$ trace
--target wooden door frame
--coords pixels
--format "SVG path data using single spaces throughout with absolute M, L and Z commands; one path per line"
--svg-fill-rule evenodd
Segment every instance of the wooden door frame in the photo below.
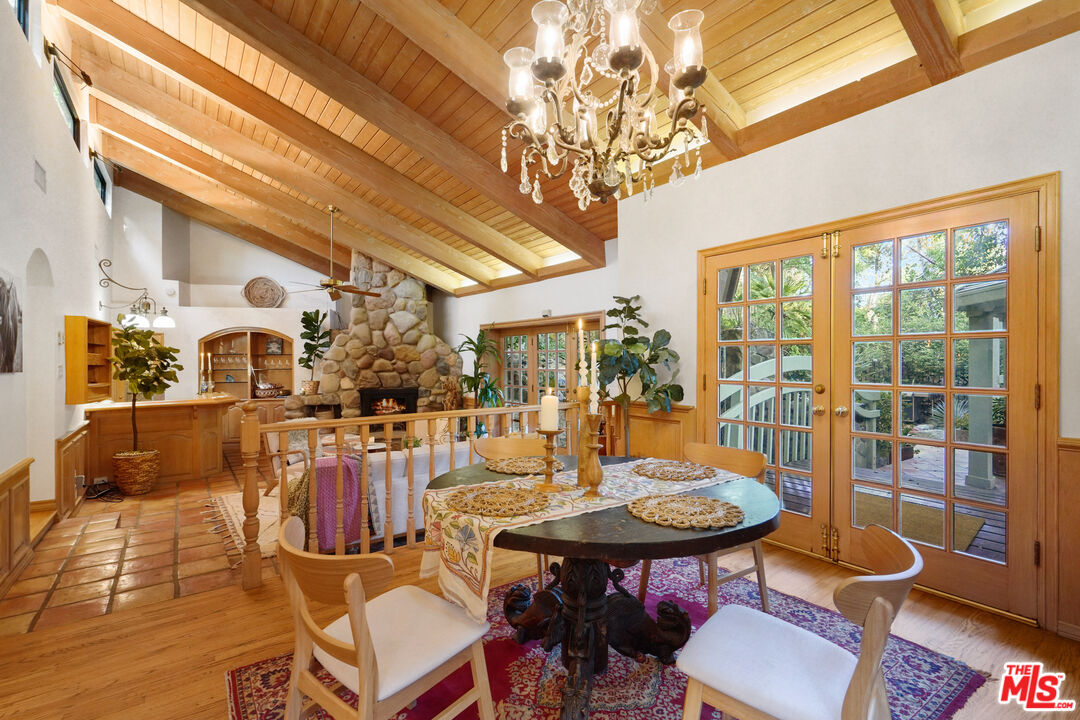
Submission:
M 1060 418 L 1060 171 L 935 199 L 724 245 L 699 250 L 697 254 L 698 283 L 703 289 L 698 298 L 697 360 L 702 382 L 697 384 L 698 440 L 705 441 L 705 383 L 708 349 L 704 341 L 708 307 L 705 291 L 705 269 L 708 258 L 737 251 L 821 236 L 824 250 L 828 250 L 828 237 L 831 232 L 852 230 L 863 226 L 1037 191 L 1041 249 L 1038 260 L 1038 322 L 1037 374 L 1043 403 L 1037 413 L 1036 444 L 1038 450 L 1037 517 L 1036 539 L 1043 553 L 1037 569 L 1036 607 L 1039 625 L 1058 632 L 1058 576 L 1061 565 L 1057 540 L 1058 510 L 1054 501 L 1058 493 L 1057 458 Z

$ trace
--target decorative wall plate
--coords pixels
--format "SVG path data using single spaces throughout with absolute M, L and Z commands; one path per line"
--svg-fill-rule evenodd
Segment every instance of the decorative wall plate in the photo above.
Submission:
M 669 461 L 646 461 L 633 466 L 632 473 L 652 479 L 667 481 L 687 481 L 714 477 L 717 473 L 715 468 L 687 462 Z
M 458 490 L 449 496 L 448 505 L 455 511 L 469 514 L 496 517 L 508 517 L 538 512 L 546 508 L 549 502 L 547 494 L 533 490 L 481 485 Z
M 247 282 L 242 291 L 242 295 L 249 305 L 260 308 L 271 308 L 278 307 L 285 300 L 287 293 L 285 289 L 273 279 L 263 276 L 257 276 Z
M 519 457 L 488 460 L 485 465 L 486 469 L 498 473 L 518 476 L 532 474 L 543 473 L 546 466 L 542 457 L 529 456 L 531 457 Z M 563 464 L 557 458 L 552 465 L 553 472 L 560 472 L 563 468 Z
M 636 517 L 650 523 L 685 529 L 716 529 L 738 525 L 744 518 L 744 513 L 737 505 L 717 499 L 691 495 L 652 495 L 635 499 L 627 505 L 628 511 Z

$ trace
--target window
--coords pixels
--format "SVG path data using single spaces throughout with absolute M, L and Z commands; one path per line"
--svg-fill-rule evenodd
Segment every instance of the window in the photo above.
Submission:
M 80 147 L 79 132 L 79 119 L 73 102 L 62 77 L 58 66 L 54 65 L 54 77 L 53 94 L 63 118 L 71 133 L 77 147 Z
M 25 35 L 28 37 L 28 29 L 29 25 L 28 18 L 28 0 L 8 0 L 14 11 L 18 22 L 22 28 Z
M 92 164 L 93 176 L 95 188 L 102 202 L 107 206 L 108 182 L 105 171 L 101 164 L 100 160 L 94 160 Z

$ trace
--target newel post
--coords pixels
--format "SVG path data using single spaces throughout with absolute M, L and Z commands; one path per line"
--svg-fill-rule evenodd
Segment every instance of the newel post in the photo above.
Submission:
M 259 492 L 257 467 L 260 443 L 260 423 L 256 412 L 257 404 L 249 400 L 241 406 L 243 413 L 240 426 L 240 445 L 243 468 L 243 503 L 244 515 L 243 532 L 245 543 L 242 559 L 242 585 L 244 589 L 252 589 L 261 585 L 261 551 L 258 543 L 259 525 L 258 515 L 259 503 Z

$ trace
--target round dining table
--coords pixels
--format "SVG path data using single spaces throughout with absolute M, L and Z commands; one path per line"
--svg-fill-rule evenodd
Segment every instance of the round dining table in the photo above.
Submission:
M 779 499 L 773 491 L 752 478 L 742 477 L 715 485 L 691 490 L 684 493 L 714 498 L 733 503 L 743 510 L 744 520 L 734 527 L 706 530 L 665 527 L 636 518 L 623 505 L 502 531 L 494 538 L 495 547 L 565 558 L 558 567 L 562 616 L 561 657 L 568 674 L 562 693 L 561 720 L 583 720 L 587 718 L 594 674 L 602 673 L 607 667 L 607 593 L 609 580 L 619 581 L 623 568 L 637 561 L 706 555 L 760 539 L 779 528 Z M 487 470 L 483 462 L 451 470 L 433 479 L 428 489 L 440 489 L 508 479 L 507 475 Z M 565 470 L 576 470 L 577 456 L 557 456 Z M 634 458 L 600 456 L 601 465 L 624 463 Z

